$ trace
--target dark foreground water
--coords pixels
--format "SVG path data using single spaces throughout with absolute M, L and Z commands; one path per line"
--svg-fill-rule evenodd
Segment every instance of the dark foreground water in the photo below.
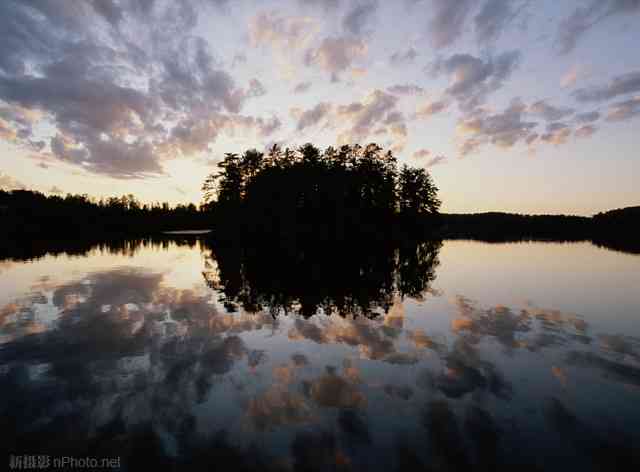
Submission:
M 449 240 L 423 248 L 422 265 L 396 261 L 396 273 L 374 265 L 362 286 L 341 288 L 342 266 L 310 287 L 300 280 L 287 299 L 287 285 L 297 283 L 279 275 L 280 267 L 262 267 L 256 276 L 249 266 L 233 271 L 241 258 L 226 254 L 223 265 L 215 250 L 196 240 L 186 244 L 167 241 L 159 245 L 122 245 L 118 251 L 97 248 L 84 255 L 47 256 L 30 262 L 0 261 L 0 399 L 2 459 L 8 466 L 33 455 L 103 458 L 118 457 L 121 469 L 144 470 L 159 466 L 182 470 L 262 470 L 637 470 L 640 441 L 640 257 L 580 243 L 532 243 L 494 244 Z

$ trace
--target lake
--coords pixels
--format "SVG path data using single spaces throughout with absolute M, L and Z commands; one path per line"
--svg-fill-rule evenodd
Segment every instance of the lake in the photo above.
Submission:
M 32 260 L 0 260 L 0 401 L 4 455 L 33 454 L 60 456 L 121 457 L 121 467 L 129 470 L 171 464 L 178 470 L 231 463 L 236 469 L 319 470 L 494 470 L 518 467 L 528 470 L 617 470 L 637 464 L 640 439 L 640 256 L 581 243 L 526 242 L 497 244 L 449 240 L 392 251 L 371 254 L 365 263 L 352 264 L 344 254 L 328 268 L 301 255 L 310 275 L 302 277 L 289 265 L 233 249 L 220 249 L 196 235 L 178 235 L 158 241 L 137 240 L 67 254 L 61 251 Z

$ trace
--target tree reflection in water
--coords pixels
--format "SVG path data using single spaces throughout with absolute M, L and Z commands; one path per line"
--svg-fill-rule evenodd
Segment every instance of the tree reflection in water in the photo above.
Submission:
M 439 263 L 438 253 L 442 245 L 441 240 L 426 240 L 387 238 L 363 234 L 359 237 L 337 241 L 309 238 L 286 245 L 279 241 L 255 240 L 249 245 L 211 242 L 210 257 L 203 275 L 209 287 L 218 291 L 227 310 L 234 313 L 239 307 L 248 312 L 268 311 L 274 316 L 283 313 L 294 313 L 308 318 L 319 312 L 326 314 L 338 313 L 342 316 L 361 316 L 372 318 L 388 312 L 396 296 L 420 298 L 428 291 L 435 277 L 435 270 Z

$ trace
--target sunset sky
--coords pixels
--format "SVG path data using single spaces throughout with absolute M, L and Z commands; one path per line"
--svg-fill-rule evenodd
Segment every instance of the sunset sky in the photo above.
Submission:
M 640 204 L 640 0 L 292 0 L 288 1 L 194 0 L 2 0 L 0 12 L 0 189 L 29 188 L 50 194 L 85 193 L 96 197 L 134 193 L 141 201 L 200 202 L 202 181 L 226 152 L 239 152 L 254 147 L 262 150 L 274 143 L 295 147 L 310 141 L 320 146 L 375 142 L 394 150 L 400 162 L 429 168 L 439 189 L 445 212 L 509 211 L 514 212 L 591 214 L 608 209 Z

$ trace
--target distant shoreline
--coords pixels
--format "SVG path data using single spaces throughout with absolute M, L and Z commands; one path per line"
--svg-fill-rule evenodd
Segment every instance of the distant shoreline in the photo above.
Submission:
M 209 229 L 207 230 L 180 230 L 166 231 L 162 231 L 163 234 L 174 235 L 202 235 L 210 233 L 213 230 Z

